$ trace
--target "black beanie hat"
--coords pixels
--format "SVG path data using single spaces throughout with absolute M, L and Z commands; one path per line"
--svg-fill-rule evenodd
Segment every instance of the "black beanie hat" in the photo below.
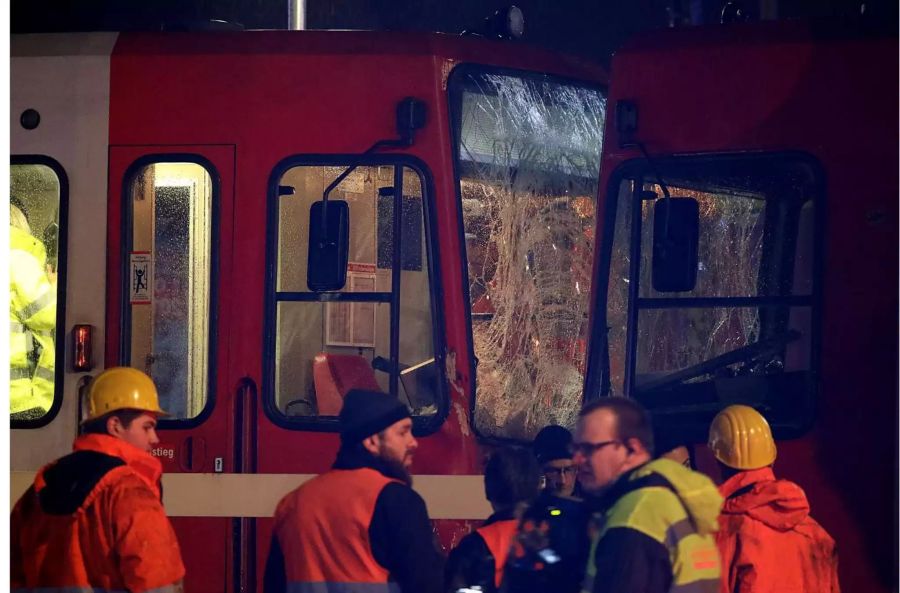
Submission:
M 339 417 L 341 440 L 343 444 L 350 445 L 360 442 L 364 439 L 381 431 L 402 419 L 411 417 L 407 407 L 396 398 L 383 392 L 358 389 L 352 389 L 345 395 Z
M 535 438 L 533 445 L 534 454 L 540 464 L 544 464 L 550 461 L 561 459 L 569 459 L 573 456 L 570 449 L 573 438 L 569 430 L 561 426 L 551 425 L 542 429 Z

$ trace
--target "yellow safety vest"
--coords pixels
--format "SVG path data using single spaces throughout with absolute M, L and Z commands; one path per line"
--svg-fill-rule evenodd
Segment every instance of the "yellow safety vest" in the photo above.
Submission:
M 668 550 L 672 571 L 672 583 L 669 593 L 719 593 L 721 570 L 720 561 L 713 534 L 717 527 L 717 518 L 723 501 L 712 482 L 707 477 L 670 460 L 660 459 L 648 463 L 631 472 L 625 479 L 635 482 L 656 474 L 667 484 L 639 487 L 626 493 L 616 500 L 603 516 L 600 527 L 594 539 L 587 569 L 584 590 L 592 591 L 594 579 L 604 579 L 604 574 L 595 574 L 594 553 L 598 543 L 610 529 L 627 528 L 641 532 L 661 544 Z
M 43 244 L 26 232 L 16 227 L 10 227 L 10 398 L 11 414 L 36 408 L 48 411 L 53 401 L 54 383 L 55 351 L 53 333 L 56 323 L 56 288 L 49 280 L 45 271 L 46 253 Z M 29 361 L 28 356 L 36 342 L 42 349 L 36 365 Z

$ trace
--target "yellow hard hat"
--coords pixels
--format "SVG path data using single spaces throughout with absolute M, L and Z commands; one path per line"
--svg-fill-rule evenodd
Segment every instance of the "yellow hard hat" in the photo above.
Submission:
M 128 367 L 112 367 L 103 371 L 91 381 L 87 398 L 86 418 L 82 422 L 94 420 L 114 411 L 128 409 L 150 412 L 159 415 L 170 415 L 159 407 L 157 390 L 151 378 L 140 370 Z
M 713 420 L 710 427 L 708 445 L 713 454 L 720 462 L 729 467 L 740 470 L 749 470 L 762 468 L 771 465 L 775 460 L 777 451 L 768 422 L 761 414 L 751 407 L 743 405 L 732 405 L 722 410 Z

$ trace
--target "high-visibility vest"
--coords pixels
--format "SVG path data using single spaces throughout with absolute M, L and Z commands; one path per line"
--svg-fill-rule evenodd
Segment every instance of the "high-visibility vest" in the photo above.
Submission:
M 308 481 L 284 497 L 278 505 L 275 514 L 273 531 L 283 552 L 288 590 L 292 593 L 317 593 L 334 589 L 346 593 L 395 593 L 399 591 L 398 584 L 389 581 L 389 572 L 373 557 L 369 529 L 378 497 L 384 487 L 394 481 L 370 467 L 350 470 L 331 470 Z
M 48 410 L 53 401 L 55 347 L 52 333 L 56 323 L 56 288 L 49 280 L 45 271 L 46 253 L 43 244 L 26 232 L 15 227 L 10 227 L 10 398 L 11 414 L 35 408 Z M 35 368 L 30 364 L 28 357 L 36 341 L 43 349 Z
M 514 519 L 497 521 L 489 525 L 478 528 L 476 532 L 481 536 L 494 559 L 495 577 L 494 576 L 495 586 L 499 589 L 502 580 L 504 569 L 509 553 L 517 532 L 518 521 Z
M 711 481 L 670 460 L 654 460 L 634 470 L 627 479 L 637 481 L 655 474 L 663 476 L 673 487 L 655 486 L 639 487 L 626 493 L 613 503 L 603 516 L 600 528 L 595 537 L 586 578 L 586 586 L 592 588 L 592 579 L 603 579 L 604 575 L 597 572 L 593 562 L 596 546 L 611 529 L 629 528 L 644 534 L 663 545 L 668 550 L 672 571 L 671 593 L 719 593 L 721 574 L 721 564 L 714 537 L 716 520 L 722 500 Z M 708 524 L 701 531 L 695 524 L 695 519 L 689 515 L 681 496 L 678 483 L 671 483 L 683 476 L 694 482 L 687 489 L 708 499 Z

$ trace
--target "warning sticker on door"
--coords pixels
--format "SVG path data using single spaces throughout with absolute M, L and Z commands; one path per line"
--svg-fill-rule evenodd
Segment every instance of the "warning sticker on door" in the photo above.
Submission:
M 151 255 L 149 251 L 136 251 L 130 253 L 130 302 L 132 305 L 141 304 L 151 304 L 152 268 Z

